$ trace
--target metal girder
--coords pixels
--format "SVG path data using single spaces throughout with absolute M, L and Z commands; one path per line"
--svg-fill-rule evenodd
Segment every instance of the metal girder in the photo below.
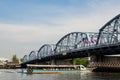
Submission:
M 40 59 L 54 54 L 54 50 L 55 46 L 54 44 L 47 44 L 43 45 L 39 50 L 37 55 L 39 60 Z
M 25 55 L 22 60 L 23 60 L 23 64 L 24 63 L 26 62 L 29 61 L 29 56 L 27 55 Z
M 55 55 L 56 54 L 60 53 L 64 51 L 69 51 L 75 49 L 81 49 L 96 45 L 96 41 L 98 36 L 98 33 L 90 32 L 84 33 L 86 32 L 82 33 L 84 32 L 73 32 L 71 33 L 70 33 L 61 38 L 56 45 L 55 51 Z
M 120 14 L 118 15 L 112 19 L 108 22 L 100 29 L 98 38 L 97 45 L 102 45 L 115 44 L 119 42 L 120 42 Z
M 38 51 L 31 51 L 29 55 L 29 60 L 36 60 L 37 59 L 37 55 Z

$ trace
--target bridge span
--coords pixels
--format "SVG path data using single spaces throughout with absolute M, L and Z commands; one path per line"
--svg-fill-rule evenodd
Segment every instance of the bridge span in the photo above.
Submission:
M 61 38 L 57 43 L 58 44 L 45 44 L 37 51 L 31 51 L 29 55 L 25 55 L 23 58 L 23 63 L 20 65 L 25 66 L 27 64 L 60 64 L 74 64 L 74 63 L 73 59 L 76 58 L 91 57 L 91 62 L 98 63 L 100 63 L 96 65 L 92 64 L 92 65 L 96 66 L 100 65 L 103 66 L 103 63 L 107 63 L 106 67 L 109 64 L 115 63 L 118 64 L 118 57 L 113 60 L 113 58 L 116 56 L 112 56 L 110 59 L 108 55 L 115 55 L 120 53 L 120 14 L 119 14 L 112 19 L 103 26 L 102 27 L 99 31 L 100 32 L 73 32 L 66 35 Z M 67 62 L 65 63 L 65 59 L 71 59 L 71 62 L 69 63 Z M 62 63 L 63 61 L 64 63 Z M 102 65 L 101 63 L 102 61 Z

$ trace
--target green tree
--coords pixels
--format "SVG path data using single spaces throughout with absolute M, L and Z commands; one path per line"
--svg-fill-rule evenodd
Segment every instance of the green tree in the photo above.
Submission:
M 24 59 L 20 58 L 20 61 L 23 62 L 23 60 Z
M 19 60 L 16 55 L 13 55 L 12 60 L 14 62 L 19 62 Z
M 82 65 L 87 66 L 89 63 L 89 61 L 85 59 L 77 58 L 75 60 L 75 64 L 78 65 Z

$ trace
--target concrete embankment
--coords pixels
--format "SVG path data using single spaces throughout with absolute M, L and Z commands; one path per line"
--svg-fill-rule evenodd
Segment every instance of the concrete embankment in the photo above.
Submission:
M 94 72 L 120 72 L 120 67 L 98 67 L 92 70 Z

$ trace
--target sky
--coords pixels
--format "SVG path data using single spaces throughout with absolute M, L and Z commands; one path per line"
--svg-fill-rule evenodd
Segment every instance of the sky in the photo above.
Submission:
M 4 57 L 9 59 L 10 60 L 14 54 L 16 54 L 18 58 L 22 58 L 22 57 L 27 54 L 28 56 L 30 52 L 34 50 L 37 51 L 42 45 L 47 44 L 55 44 L 65 35 L 72 32 L 99 32 L 99 29 L 106 23 L 111 19 L 120 13 L 120 0 L 0 0 L 0 57 Z

